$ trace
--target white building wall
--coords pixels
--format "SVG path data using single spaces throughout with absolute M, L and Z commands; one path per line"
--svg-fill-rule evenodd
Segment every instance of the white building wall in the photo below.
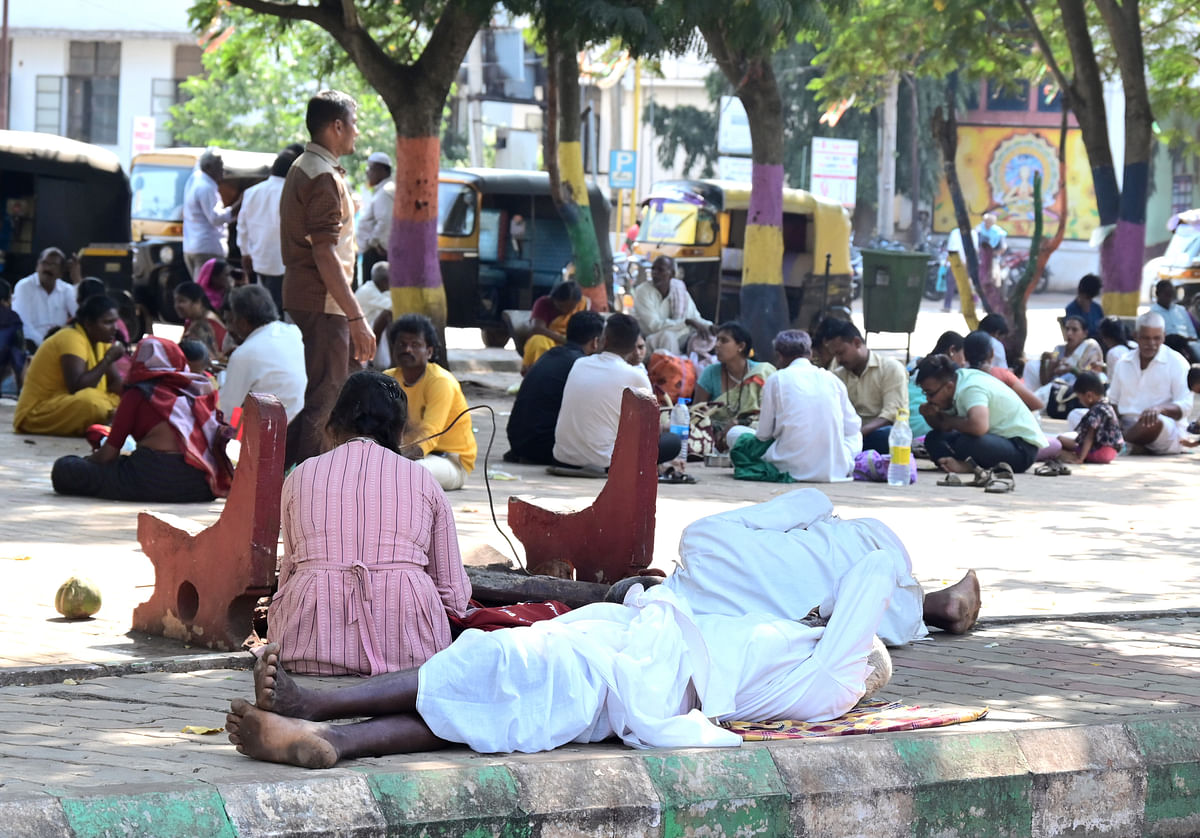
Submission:
M 12 74 L 10 88 L 10 115 L 9 126 L 11 130 L 35 131 L 36 91 L 36 80 L 39 75 L 64 76 L 66 72 L 68 57 L 68 39 L 13 37 L 12 42 Z
M 123 167 L 128 171 L 131 157 L 133 121 L 135 116 L 151 116 L 151 101 L 152 83 L 154 79 L 174 79 L 174 69 L 175 43 L 162 40 L 126 40 L 122 42 L 121 69 L 119 88 L 118 142 L 116 146 L 106 146 L 120 157 Z

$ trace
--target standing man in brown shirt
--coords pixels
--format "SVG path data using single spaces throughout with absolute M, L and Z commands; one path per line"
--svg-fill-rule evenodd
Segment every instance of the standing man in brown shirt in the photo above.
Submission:
M 282 293 L 284 308 L 301 331 L 308 379 L 303 409 L 290 424 L 287 436 L 287 465 L 292 465 L 320 453 L 324 429 L 330 411 L 351 368 L 374 357 L 376 340 L 351 289 L 355 256 L 353 201 L 338 157 L 354 152 L 357 135 L 355 100 L 343 92 L 328 90 L 319 93 L 308 102 L 306 124 L 312 140 L 288 171 L 280 199 L 281 251 L 285 268 Z

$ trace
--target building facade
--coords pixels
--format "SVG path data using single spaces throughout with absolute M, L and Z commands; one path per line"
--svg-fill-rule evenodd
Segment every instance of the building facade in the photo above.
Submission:
M 126 170 L 135 147 L 135 123 L 154 119 L 154 137 L 143 131 L 139 142 L 157 146 L 172 144 L 164 126 L 183 80 L 201 72 L 201 50 L 187 20 L 191 0 L 59 0 L 15 3 L 10 10 L 10 87 L 8 125 L 10 129 L 55 134 L 98 145 L 117 154 Z

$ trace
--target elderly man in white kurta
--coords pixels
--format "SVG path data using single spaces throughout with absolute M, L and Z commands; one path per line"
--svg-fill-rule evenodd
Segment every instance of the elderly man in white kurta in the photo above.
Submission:
M 674 355 L 685 354 L 694 351 L 700 354 L 710 353 L 715 343 L 712 323 L 701 316 L 683 281 L 676 278 L 674 261 L 666 256 L 659 256 L 652 265 L 650 281 L 638 285 L 634 291 L 634 316 L 642 331 L 649 351 L 664 350 Z
M 845 385 L 835 375 L 810 363 L 811 337 L 804 331 L 787 330 L 776 336 L 773 346 L 780 370 L 767 380 L 763 391 L 757 431 L 744 426 L 734 426 L 726 433 L 726 444 L 732 450 L 742 435 L 754 433 L 762 443 L 771 442 L 760 458 L 796 481 L 835 482 L 851 480 L 855 458 L 862 450 L 861 420 L 850 401 Z

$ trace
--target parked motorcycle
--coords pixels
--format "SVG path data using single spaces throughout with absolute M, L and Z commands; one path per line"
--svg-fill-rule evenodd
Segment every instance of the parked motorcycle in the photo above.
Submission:
M 1008 250 L 1001 257 L 1001 267 L 1003 280 L 1006 289 L 1019 282 L 1025 271 L 1029 260 L 1029 251 Z M 1042 274 L 1034 289 L 1034 293 L 1043 293 L 1048 289 L 1051 273 L 1048 267 L 1043 268 Z

